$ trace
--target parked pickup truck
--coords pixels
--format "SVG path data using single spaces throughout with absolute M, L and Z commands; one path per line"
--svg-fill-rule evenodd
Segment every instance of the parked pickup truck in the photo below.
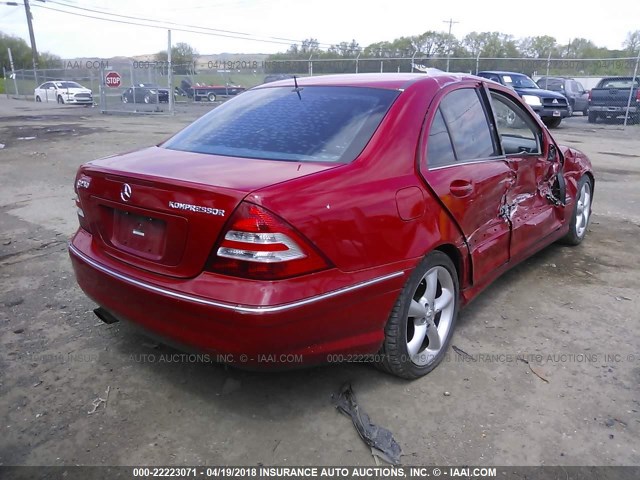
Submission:
M 562 119 L 571 114 L 566 97 L 556 92 L 542 89 L 529 77 L 521 73 L 500 71 L 482 71 L 477 73 L 478 76 L 489 79 L 513 89 L 540 117 L 545 124 L 550 128 L 554 128 L 560 125 Z
M 176 93 L 198 101 L 206 100 L 213 103 L 219 97 L 223 97 L 234 96 L 247 90 L 243 87 L 235 85 L 199 85 L 201 84 L 192 85 L 187 79 L 182 79 L 180 87 L 176 87 Z
M 626 115 L 629 98 L 631 92 L 631 101 L 628 112 L 630 121 L 640 123 L 640 79 L 631 77 L 605 77 L 589 92 L 588 122 L 595 123 L 598 118 L 615 118 Z

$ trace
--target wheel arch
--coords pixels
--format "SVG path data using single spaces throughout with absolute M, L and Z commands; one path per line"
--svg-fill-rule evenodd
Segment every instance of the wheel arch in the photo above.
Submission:
M 465 264 L 463 257 L 459 250 L 455 245 L 451 244 L 443 244 L 436 247 L 433 251 L 439 251 L 443 253 L 449 257 L 453 264 L 456 269 L 458 279 L 461 290 L 466 283 L 465 281 L 466 275 L 464 274 L 465 270 L 464 268 Z
M 586 170 L 584 173 L 585 177 L 586 175 L 590 180 L 592 192 L 592 195 L 595 190 L 595 178 L 593 172 L 590 170 Z

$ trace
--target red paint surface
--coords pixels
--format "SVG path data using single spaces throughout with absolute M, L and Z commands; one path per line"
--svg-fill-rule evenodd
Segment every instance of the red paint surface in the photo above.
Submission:
M 166 338 L 207 351 L 238 354 L 304 353 L 307 364 L 324 361 L 328 353 L 374 353 L 380 348 L 388 315 L 414 265 L 429 252 L 439 247 L 451 253 L 459 271 L 462 303 L 466 303 L 503 272 L 566 233 L 575 197 L 577 179 L 591 168 L 584 154 L 562 147 L 568 205 L 555 207 L 537 191 L 560 167 L 559 157 L 552 163 L 545 158 L 552 137 L 535 116 L 543 132 L 544 156 L 500 158 L 428 171 L 418 160 L 425 151 L 425 139 L 435 107 L 443 93 L 456 88 L 482 85 L 482 80 L 470 76 L 407 74 L 360 75 L 298 79 L 300 85 L 351 85 L 403 90 L 360 156 L 350 164 L 299 163 L 232 158 L 174 151 L 155 147 L 82 165 L 77 178 L 91 178 L 89 188 L 78 188 L 79 204 L 86 216 L 72 243 L 84 256 L 116 273 L 145 284 L 230 305 L 270 307 L 308 299 L 397 272 L 402 275 L 316 302 L 275 313 L 239 313 L 229 309 L 208 306 L 150 291 L 103 273 L 72 253 L 72 261 L 80 287 L 101 306 Z M 258 204 L 287 223 L 327 261 L 324 270 L 275 281 L 257 281 L 204 270 L 240 202 Z M 171 209 L 169 202 L 197 205 L 225 212 L 223 216 Z M 139 224 L 146 237 L 130 238 L 118 228 L 124 224 L 131 230 Z M 503 203 L 517 203 L 509 222 L 500 214 Z M 125 182 L 131 186 L 132 196 L 126 203 L 120 196 Z M 273 88 L 289 79 L 257 88 Z M 508 88 L 490 86 L 509 95 Z

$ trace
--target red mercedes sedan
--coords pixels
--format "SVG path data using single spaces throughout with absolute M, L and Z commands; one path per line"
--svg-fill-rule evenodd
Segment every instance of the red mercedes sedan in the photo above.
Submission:
M 106 321 L 128 320 L 173 344 L 220 356 L 224 361 L 252 368 L 369 359 L 401 378 L 416 378 L 429 372 L 441 361 L 451 339 L 459 309 L 505 271 L 556 240 L 575 245 L 584 239 L 590 219 L 594 179 L 589 159 L 576 150 L 558 145 L 538 117 L 512 90 L 473 75 L 443 74 L 364 74 L 295 78 L 258 86 L 216 108 L 161 145 L 81 165 L 75 181 L 79 227 L 68 248 L 79 286 L 100 306 L 95 312 Z

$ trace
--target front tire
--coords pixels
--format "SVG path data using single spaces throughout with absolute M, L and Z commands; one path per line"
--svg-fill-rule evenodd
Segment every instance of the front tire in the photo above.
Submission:
M 577 193 L 575 201 L 574 210 L 571 218 L 569 231 L 563 239 L 563 243 L 571 245 L 577 245 L 582 242 L 586 235 L 592 211 L 593 185 L 591 180 L 586 174 L 578 180 L 577 189 Z
M 36 96 L 35 100 L 37 103 L 41 103 L 42 101 L 40 97 L 38 96 Z
M 550 118 L 552 119 L 547 119 L 543 120 L 543 121 L 548 128 L 557 128 L 560 124 L 562 120 L 562 118 Z
M 388 372 L 405 379 L 414 379 L 425 375 L 434 369 L 443 359 L 453 333 L 459 309 L 459 287 L 457 271 L 451 259 L 443 252 L 435 251 L 425 257 L 411 274 L 392 310 L 385 329 L 385 339 L 380 352 L 381 361 L 377 364 Z
M 57 99 L 57 103 L 59 104 L 63 104 L 65 103 L 63 97 L 60 95 L 58 95 Z

